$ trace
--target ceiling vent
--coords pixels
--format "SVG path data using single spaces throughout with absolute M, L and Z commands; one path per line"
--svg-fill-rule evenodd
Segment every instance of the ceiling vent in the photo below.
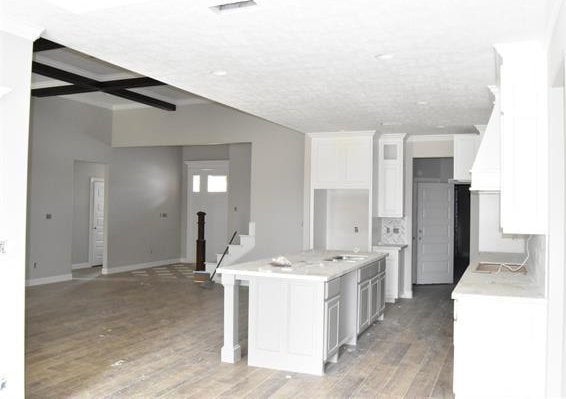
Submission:
M 232 2 L 228 3 L 220 4 L 210 7 L 211 10 L 217 13 L 222 13 L 224 12 L 240 10 L 244 8 L 252 7 L 257 5 L 256 1 L 252 0 L 246 0 L 244 1 Z

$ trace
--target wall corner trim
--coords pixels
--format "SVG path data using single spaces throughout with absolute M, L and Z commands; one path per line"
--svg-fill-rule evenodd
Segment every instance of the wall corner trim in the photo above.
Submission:
M 1 31 L 26 39 L 31 41 L 35 41 L 41 34 L 44 30 L 44 28 L 40 26 L 33 24 L 23 20 L 4 15 L 0 17 L 0 31 Z
M 27 279 L 26 282 L 26 286 L 32 286 L 48 284 L 62 282 L 72 280 L 72 274 L 68 273 L 70 274 L 66 274 L 60 275 L 47 277 L 31 279 Z
M 174 258 L 172 259 L 168 259 L 150 262 L 118 266 L 114 267 L 103 267 L 102 274 L 105 275 L 119 273 L 149 268 L 168 265 L 172 264 L 183 263 L 183 259 L 179 258 Z

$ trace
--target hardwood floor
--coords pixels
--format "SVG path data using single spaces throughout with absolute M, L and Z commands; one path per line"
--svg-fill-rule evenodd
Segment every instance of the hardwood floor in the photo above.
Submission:
M 219 362 L 223 331 L 222 286 L 216 285 L 210 291 L 194 285 L 185 265 L 150 269 L 147 273 L 126 273 L 27 288 L 26 390 L 28 398 L 155 398 L 265 397 L 284 398 L 342 397 L 371 398 L 452 398 L 452 302 L 449 297 L 453 286 L 422 286 L 414 288 L 414 299 L 387 305 L 384 321 L 376 323 L 362 336 L 357 347 L 343 347 L 339 362 L 328 366 L 326 376 L 319 377 L 248 367 L 245 359 L 234 365 Z M 242 310 L 241 334 L 246 352 L 247 314 Z M 247 308 L 247 290 L 242 288 L 241 309 Z

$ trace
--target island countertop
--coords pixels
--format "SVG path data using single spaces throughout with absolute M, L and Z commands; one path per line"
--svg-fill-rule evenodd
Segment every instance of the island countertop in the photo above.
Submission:
M 270 265 L 273 259 L 269 258 L 226 266 L 218 268 L 218 273 L 237 275 L 241 277 L 265 277 L 289 279 L 296 279 L 316 281 L 329 281 L 374 262 L 386 257 L 387 253 L 374 253 L 339 251 L 323 251 L 313 250 L 287 255 L 283 255 L 293 263 L 290 267 L 282 267 Z M 340 255 L 364 256 L 364 259 L 356 260 L 350 260 L 332 261 L 327 259 Z
M 452 298 L 457 299 L 465 297 L 492 297 L 531 301 L 544 300 L 544 294 L 542 286 L 535 281 L 527 264 L 527 274 L 519 273 L 502 272 L 498 273 L 488 273 L 474 272 L 480 262 L 494 262 L 499 263 L 504 262 L 521 263 L 524 259 L 525 255 L 521 254 L 487 253 L 480 253 L 477 259 L 471 262 L 461 279 L 452 293 Z

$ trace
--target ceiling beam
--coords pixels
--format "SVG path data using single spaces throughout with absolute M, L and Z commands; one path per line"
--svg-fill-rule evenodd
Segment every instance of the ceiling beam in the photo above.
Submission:
M 64 95 L 84 93 L 99 91 L 104 91 L 106 92 L 114 90 L 119 90 L 131 88 L 138 88 L 164 85 L 166 84 L 154 79 L 146 77 L 141 77 L 137 78 L 125 79 L 98 82 L 97 87 L 99 88 L 88 87 L 76 85 L 67 85 L 34 89 L 32 91 L 32 96 L 39 97 L 44 97 Z
M 60 48 L 64 48 L 65 46 L 43 38 L 39 38 L 34 42 L 33 46 L 33 50 L 34 52 L 38 52 L 56 49 Z
M 101 82 L 50 66 L 33 61 L 32 64 L 32 72 L 46 77 L 71 83 L 75 86 L 79 86 L 87 90 L 82 92 L 89 92 L 100 91 L 126 99 L 169 111 L 176 111 L 176 105 L 141 94 L 123 89 L 128 81 L 135 86 L 128 87 L 144 87 L 139 85 L 143 83 L 140 79 L 151 79 L 149 78 L 139 78 L 119 80 L 117 84 L 113 86 L 108 82 Z M 154 86 L 159 82 L 152 79 L 153 82 L 145 81 L 144 82 Z M 61 87 L 67 87 L 67 90 L 75 90 L 66 85 Z M 42 94 L 35 95 L 32 89 L 32 95 L 39 97 Z M 66 93 L 69 94 L 77 94 L 76 90 L 74 93 Z M 137 83 L 131 83 L 135 79 Z M 57 89 L 56 86 L 50 89 Z M 47 90 L 45 89 L 34 89 L 37 90 Z M 66 89 L 58 89 L 62 91 Z

